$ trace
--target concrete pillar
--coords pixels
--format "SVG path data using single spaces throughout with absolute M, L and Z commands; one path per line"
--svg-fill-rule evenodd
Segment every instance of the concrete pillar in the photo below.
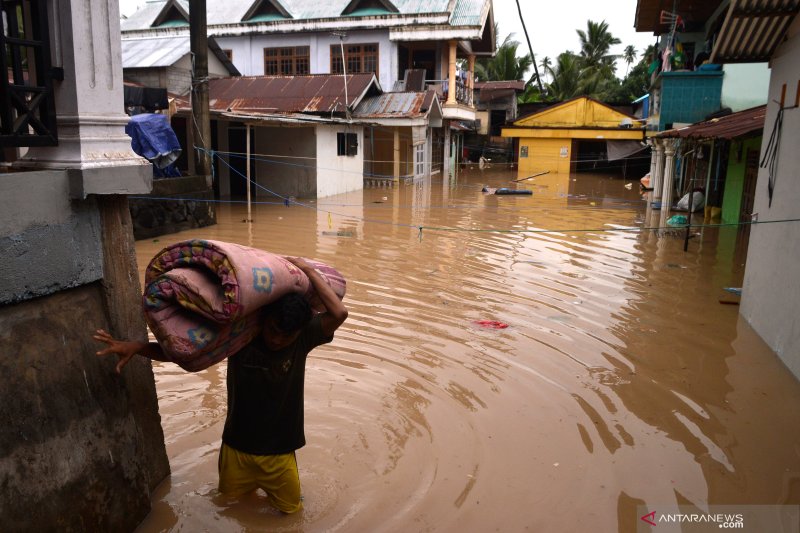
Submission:
M 448 105 L 455 105 L 456 103 L 456 41 L 450 41 L 449 44 L 448 78 L 449 82 L 448 87 L 448 95 L 446 103 Z
M 98 185 L 96 175 L 84 177 L 91 183 L 77 184 L 74 189 L 78 195 L 109 192 L 149 192 L 152 185 L 152 172 L 150 163 L 132 152 L 130 139 L 124 129 L 130 118 L 124 113 L 123 85 L 118 2 L 104 0 L 57 0 L 51 4 L 50 18 L 53 67 L 63 67 L 64 81 L 56 82 L 55 101 L 57 115 L 58 147 L 33 147 L 14 165 L 21 168 L 93 170 L 114 167 L 118 182 L 109 187 L 108 178 Z
M 648 139 L 647 143 L 651 148 L 650 174 L 650 186 L 652 187 L 656 170 L 656 154 L 655 141 L 652 139 Z
M 653 197 L 652 195 L 653 202 L 659 202 L 661 199 L 663 183 L 664 159 L 664 145 L 662 140 L 654 139 L 655 153 L 655 173 L 651 177 L 651 186 L 653 189 Z
M 442 152 L 443 156 L 442 169 L 442 177 L 449 177 L 451 172 L 450 161 L 450 149 L 451 141 L 450 120 L 443 120 L 444 135 L 443 138 L 443 148 Z
M 664 165 L 663 186 L 661 195 L 662 207 L 662 211 L 668 210 L 672 204 L 673 194 L 673 184 L 675 172 L 675 163 L 676 141 L 672 139 L 667 139 L 663 141 L 664 143 Z
M 398 182 L 400 175 L 400 162 L 401 151 L 400 144 L 400 132 L 398 127 L 395 127 L 393 131 L 393 179 Z

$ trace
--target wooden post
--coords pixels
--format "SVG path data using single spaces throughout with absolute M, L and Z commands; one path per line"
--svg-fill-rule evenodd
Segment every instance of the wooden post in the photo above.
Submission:
M 456 105 L 456 41 L 449 41 L 449 52 L 448 91 L 448 95 L 446 103 L 448 105 Z
M 395 127 L 393 131 L 393 179 L 399 182 L 400 172 L 400 135 L 399 128 Z
M 148 339 L 142 312 L 142 295 L 136 259 L 132 226 L 127 197 L 122 195 L 105 195 L 96 197 L 102 226 L 103 280 L 104 297 L 112 335 L 121 338 L 140 341 Z M 136 357 L 125 367 L 122 377 L 129 395 L 132 413 L 158 413 L 158 408 L 151 362 L 143 357 Z M 140 427 L 143 437 L 140 442 L 144 449 L 137 452 L 143 460 L 151 461 L 154 475 L 150 480 L 150 491 L 154 490 L 157 484 L 171 472 L 164 445 L 163 431 L 157 416 L 136 417 L 136 423 Z
M 197 174 L 207 176 L 208 185 L 211 186 L 211 165 L 210 161 L 211 137 L 209 111 L 208 80 L 208 48 L 207 25 L 206 0 L 193 0 L 191 4 L 190 17 L 190 42 L 192 61 L 192 80 L 191 99 L 193 120 L 192 127 L 195 145 L 202 150 L 195 150 L 197 161 Z

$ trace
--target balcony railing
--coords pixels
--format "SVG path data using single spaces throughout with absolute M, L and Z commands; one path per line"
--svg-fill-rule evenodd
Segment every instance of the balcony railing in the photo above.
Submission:
M 468 106 L 473 106 L 473 96 L 465 81 L 461 79 L 456 79 L 456 91 L 455 95 L 457 103 Z M 449 93 L 449 80 L 425 80 L 426 90 L 435 90 L 440 97 L 443 105 L 446 104 Z
M 0 37 L 0 72 L 5 73 L 0 81 L 0 146 L 49 146 L 58 145 L 53 85 L 54 73 L 49 60 L 51 55 L 46 0 L 1 0 L 4 31 Z

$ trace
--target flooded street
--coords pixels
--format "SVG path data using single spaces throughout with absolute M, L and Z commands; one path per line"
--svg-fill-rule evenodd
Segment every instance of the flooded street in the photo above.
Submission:
M 281 254 L 314 258 L 336 267 L 346 276 L 349 317 L 330 344 L 312 351 L 307 364 L 305 399 L 307 445 L 297 452 L 306 509 L 298 515 L 282 516 L 270 509 L 263 495 L 232 502 L 217 494 L 217 458 L 226 410 L 225 362 L 193 375 L 172 364 L 154 363 L 160 410 L 173 475 L 153 494 L 153 510 L 138 531 L 335 531 L 360 532 L 433 531 L 506 532 L 637 531 L 637 505 L 800 504 L 800 384 L 738 315 L 738 306 L 719 303 L 739 299 L 723 289 L 742 286 L 745 251 L 735 228 L 702 228 L 683 253 L 683 233 L 628 230 L 658 224 L 658 214 L 648 217 L 636 183 L 600 175 L 542 176 L 526 182 L 533 196 L 500 196 L 482 193 L 481 187 L 514 187 L 515 173 L 494 168 L 465 170 L 454 182 L 431 181 L 374 188 L 286 208 L 280 201 L 254 205 L 251 225 L 244 204 L 219 204 L 217 225 L 136 243 L 140 272 L 164 245 L 191 237 L 231 241 Z M 499 330 L 479 321 L 497 321 L 509 326 Z

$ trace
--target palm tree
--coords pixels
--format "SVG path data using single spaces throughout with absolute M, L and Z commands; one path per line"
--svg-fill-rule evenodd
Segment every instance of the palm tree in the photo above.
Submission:
M 551 58 L 548 57 L 550 56 L 544 56 L 541 60 L 540 64 L 539 64 L 542 70 L 542 73 L 546 76 L 552 66 L 552 62 Z
M 621 43 L 620 39 L 613 36 L 608 30 L 608 23 L 604 21 L 598 23 L 588 20 L 586 31 L 580 30 L 576 30 L 578 34 L 581 46 L 580 56 L 585 68 L 596 69 L 610 69 L 613 75 L 614 63 L 617 56 L 608 53 L 612 45 L 613 46 Z
M 548 97 L 557 101 L 567 100 L 583 94 L 583 86 L 581 82 L 581 58 L 571 52 L 564 52 L 557 57 L 555 65 L 547 67 L 547 73 L 551 81 L 547 85 L 547 93 Z
M 625 47 L 625 48 L 622 56 L 626 63 L 627 64 L 626 69 L 626 78 L 629 72 L 630 66 L 636 59 L 637 55 L 637 51 L 633 45 L 629 45 Z
M 517 51 L 519 46 L 519 42 L 513 40 L 513 34 L 509 34 L 497 49 L 495 57 L 490 59 L 479 61 L 476 65 L 475 73 L 477 78 L 484 81 L 522 80 L 532 64 L 531 57 L 527 54 L 521 57 L 517 57 Z

